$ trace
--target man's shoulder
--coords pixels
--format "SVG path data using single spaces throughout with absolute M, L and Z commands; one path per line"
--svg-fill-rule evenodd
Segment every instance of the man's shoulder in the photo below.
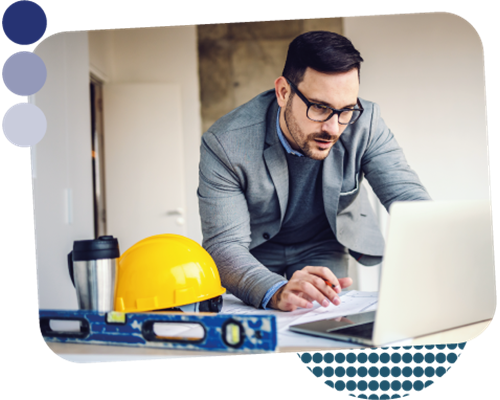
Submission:
M 362 135 L 362 136 L 369 135 L 373 127 L 373 122 L 375 118 L 379 117 L 380 113 L 380 109 L 378 105 L 374 102 L 359 98 L 359 100 L 364 111 L 358 120 L 353 125 L 349 126 L 349 131 L 353 136 Z
M 207 131 L 204 135 L 211 134 L 217 136 L 220 140 L 223 136 L 232 135 L 244 134 L 248 132 L 261 132 L 265 135 L 265 129 L 267 122 L 269 107 L 276 102 L 276 98 L 274 89 L 261 93 L 246 103 L 233 110 L 216 121 Z
M 359 98 L 361 104 L 364 110 L 361 118 L 368 119 L 369 119 L 376 108 L 378 109 L 379 107 L 376 103 L 362 98 Z

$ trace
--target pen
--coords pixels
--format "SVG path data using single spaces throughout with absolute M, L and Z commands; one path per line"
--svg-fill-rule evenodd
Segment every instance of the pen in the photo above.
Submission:
M 335 287 L 335 285 L 334 285 L 328 281 L 326 280 L 323 281 L 329 286 L 334 289 Z

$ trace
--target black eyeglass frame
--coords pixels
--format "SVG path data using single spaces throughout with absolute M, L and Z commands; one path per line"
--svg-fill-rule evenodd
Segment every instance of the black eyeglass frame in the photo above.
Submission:
M 336 109 L 326 105 L 310 102 L 298 89 L 289 79 L 285 78 L 293 90 L 306 105 L 307 107 L 306 114 L 307 118 L 315 122 L 325 122 L 332 118 L 336 114 L 340 115 L 343 112 L 357 110 L 359 111 L 359 115 L 353 120 L 351 119 L 348 123 L 344 123 L 337 121 L 342 125 L 351 125 L 355 123 L 361 116 L 364 110 L 360 102 L 359 98 L 357 98 L 357 104 L 360 109 Z M 332 111 L 332 112 L 326 119 L 322 120 L 316 120 L 309 117 L 309 108 L 314 105 L 321 107 L 326 108 Z

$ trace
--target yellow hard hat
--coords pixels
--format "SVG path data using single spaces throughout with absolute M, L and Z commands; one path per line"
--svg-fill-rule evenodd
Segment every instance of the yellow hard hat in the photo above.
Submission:
M 171 308 L 201 302 L 221 296 L 226 291 L 221 285 L 219 273 L 215 263 L 209 254 L 196 242 L 183 236 L 171 234 L 162 234 L 149 237 L 140 241 L 128 249 L 119 259 L 117 265 L 117 278 L 114 307 L 117 312 L 141 312 Z

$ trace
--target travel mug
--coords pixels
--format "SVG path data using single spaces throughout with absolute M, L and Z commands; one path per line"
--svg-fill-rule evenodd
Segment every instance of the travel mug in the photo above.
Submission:
M 88 240 L 74 241 L 73 249 L 68 255 L 68 265 L 70 276 L 75 287 L 76 291 L 79 309 L 84 310 L 93 310 L 101 312 L 108 312 L 114 310 L 114 299 L 117 277 L 117 269 L 116 264 L 117 260 L 120 256 L 118 240 L 112 236 L 102 236 L 94 240 Z

